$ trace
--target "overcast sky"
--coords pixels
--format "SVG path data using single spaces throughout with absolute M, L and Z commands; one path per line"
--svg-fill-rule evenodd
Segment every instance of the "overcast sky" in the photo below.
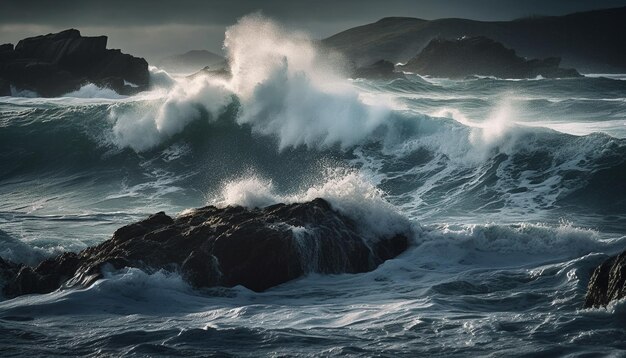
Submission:
M 242 0 L 178 0 L 174 1 L 142 0 L 108 0 L 104 1 L 86 0 L 79 1 L 61 0 L 0 0 L 0 44 L 8 42 L 15 43 L 21 38 L 58 31 L 72 27 L 80 30 L 83 35 L 109 35 L 109 48 L 120 48 L 125 52 L 145 57 L 150 61 L 155 61 L 166 55 L 185 52 L 191 49 L 207 49 L 220 53 L 225 29 L 243 15 L 260 10 L 266 15 L 281 22 L 286 26 L 307 31 L 315 38 L 323 38 L 351 27 L 376 21 L 386 16 L 405 16 L 429 19 L 457 17 L 481 20 L 507 20 L 532 15 L 558 15 L 593 9 L 626 6 L 626 0 L 380 0 L 328 0 L 306 1 L 288 0 L 266 1 Z

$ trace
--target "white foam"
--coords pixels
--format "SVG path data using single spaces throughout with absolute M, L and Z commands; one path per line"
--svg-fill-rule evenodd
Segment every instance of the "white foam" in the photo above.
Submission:
M 327 59 L 305 35 L 289 33 L 274 23 L 258 14 L 245 17 L 227 31 L 225 44 L 233 76 L 230 86 L 242 102 L 242 114 L 238 122 L 251 124 L 254 130 L 260 133 L 278 135 L 281 147 L 305 145 L 311 147 L 322 147 L 339 144 L 345 147 L 361 142 L 368 134 L 384 120 L 388 111 L 384 104 L 366 105 L 355 88 L 347 82 L 336 61 Z
M 134 88 L 138 88 L 140 86 L 136 84 L 128 81 L 124 80 L 124 84 L 125 86 L 129 86 Z
M 469 136 L 468 137 L 470 146 L 464 150 L 461 156 L 463 161 L 469 160 L 474 163 L 481 162 L 490 157 L 493 150 L 497 148 L 499 152 L 510 154 L 515 146 L 519 134 L 523 133 L 524 129 L 517 124 L 516 115 L 516 111 L 513 105 L 511 94 L 504 94 L 485 120 L 481 121 L 472 120 L 467 117 L 460 111 L 454 108 L 445 108 L 437 110 L 430 114 L 434 117 L 442 117 L 452 119 L 470 128 Z M 466 142 L 461 139 L 460 143 Z
M 119 94 L 112 89 L 104 87 L 100 87 L 94 84 L 90 83 L 83 86 L 79 89 L 75 91 L 69 92 L 61 97 L 87 98 L 92 98 L 115 99 L 119 99 L 128 97 Z
M 221 110 L 230 102 L 230 95 L 224 88 L 216 83 L 209 83 L 212 79 L 205 77 L 198 77 L 191 80 L 183 80 L 175 85 L 167 94 L 164 100 L 148 101 L 133 109 L 113 107 L 110 114 L 111 119 L 114 123 L 113 131 L 116 143 L 122 147 L 130 147 L 138 151 L 143 151 L 153 148 L 164 140 L 182 131 L 187 124 L 201 117 L 204 111 L 208 112 L 212 119 L 216 118 Z
M 173 87 L 176 83 L 176 80 L 167 72 L 154 66 L 149 66 L 150 79 L 150 83 L 152 87 L 169 89 Z
M 595 230 L 577 227 L 569 223 L 563 223 L 557 226 L 543 224 L 519 223 L 521 224 L 503 225 L 490 224 L 482 225 L 434 225 L 421 227 L 416 239 L 419 244 L 416 250 L 411 252 L 412 261 L 420 262 L 455 269 L 468 265 L 492 267 L 512 265 L 528 265 L 532 263 L 554 260 L 568 260 L 599 252 L 613 252 L 623 247 L 626 237 L 607 239 Z
M 618 74 L 614 73 L 608 74 L 593 74 L 589 73 L 591 74 L 584 74 L 585 77 L 596 78 L 606 78 L 616 80 L 626 80 L 626 74 Z
M 60 246 L 60 245 L 44 248 L 28 244 L 23 240 L 12 237 L 0 230 L 0 257 L 14 263 L 20 263 L 28 265 L 34 265 L 51 256 L 57 255 L 67 250 L 65 248 Z
M 189 285 L 184 281 L 180 275 L 162 270 L 149 274 L 137 268 L 125 268 L 117 270 L 108 265 L 102 268 L 103 279 L 97 281 L 93 286 L 93 290 L 98 291 L 104 291 L 118 293 L 135 297 L 139 297 L 145 295 L 145 290 L 156 291 L 169 291 L 180 292 L 191 291 Z
M 198 76 L 193 80 L 179 79 L 174 86 L 169 88 L 165 103 L 147 106 L 140 111 L 126 113 L 119 111 L 112 112 L 112 118 L 115 123 L 114 130 L 118 145 L 141 151 L 150 149 L 182 130 L 188 123 L 199 118 L 201 108 L 215 115 L 230 102 L 232 94 L 239 98 L 240 108 L 237 123 L 249 124 L 255 132 L 278 137 L 280 148 L 301 146 L 320 147 L 339 145 L 345 148 L 361 142 L 367 138 L 373 130 L 383 124 L 390 110 L 383 99 L 364 99 L 359 91 L 347 81 L 342 73 L 341 61 L 326 52 L 322 53 L 306 35 L 288 31 L 259 14 L 244 17 L 235 25 L 228 28 L 224 45 L 228 55 L 232 78 L 222 79 L 209 76 Z M 164 74 L 153 69 L 153 78 Z
M 615 119 L 617 120 L 594 121 L 562 122 L 564 121 L 549 121 L 527 122 L 523 124 L 529 127 L 540 127 L 547 128 L 564 133 L 580 136 L 588 135 L 592 133 L 605 133 L 617 138 L 626 138 L 626 119 Z
M 273 182 L 254 175 L 253 176 L 227 182 L 223 187 L 221 191 L 221 198 L 215 203 L 222 207 L 232 205 L 238 205 L 250 208 L 260 208 L 281 202 L 280 196 L 275 193 Z
M 10 90 L 12 98 L 13 97 L 36 98 L 40 96 L 35 92 L 30 90 L 24 90 L 26 89 L 19 90 L 13 86 L 10 86 Z
M 249 208 L 262 207 L 278 203 L 298 203 L 310 201 L 319 198 L 325 199 L 337 210 L 357 221 L 368 235 L 372 234 L 377 237 L 395 234 L 400 232 L 407 233 L 411 230 L 408 220 L 392 205 L 386 201 L 384 192 L 377 188 L 374 183 L 359 172 L 342 169 L 328 169 L 325 182 L 301 191 L 289 194 L 279 194 L 275 189 L 272 182 L 253 174 L 227 182 L 223 185 L 220 195 L 212 200 L 212 204 L 223 207 L 230 205 L 241 205 Z

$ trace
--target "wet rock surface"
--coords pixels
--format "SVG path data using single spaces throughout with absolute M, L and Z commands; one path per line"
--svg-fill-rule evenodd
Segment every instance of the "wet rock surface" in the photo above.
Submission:
M 133 94 L 148 88 L 149 84 L 148 64 L 144 59 L 125 54 L 119 50 L 107 49 L 107 36 L 83 37 L 78 30 L 70 29 L 62 32 L 23 39 L 16 45 L 8 44 L 0 45 L 0 95 L 11 95 L 10 86 L 19 91 L 28 90 L 44 97 L 56 97 L 78 89 L 88 83 L 110 88 L 123 95 Z
M 209 206 L 172 218 L 162 212 L 155 214 L 144 220 L 118 229 L 111 239 L 77 253 L 67 253 L 44 261 L 35 267 L 14 264 L 0 259 L 0 275 L 5 283 L 3 290 L 7 298 L 32 293 L 47 293 L 62 287 L 85 287 L 104 277 L 103 271 L 133 267 L 149 272 L 164 270 L 178 273 L 194 287 L 231 286 L 242 285 L 254 291 L 262 291 L 312 272 L 327 274 L 367 272 L 374 269 L 383 262 L 404 252 L 408 245 L 407 236 L 402 233 L 366 240 L 355 221 L 335 210 L 324 199 L 316 199 L 310 202 L 293 204 L 278 204 L 259 209 L 248 209 L 241 207 L 218 208 Z
M 620 254 L 609 258 L 596 268 L 593 272 L 588 285 L 584 306 L 585 308 L 598 307 L 602 307 L 607 305 L 611 302 L 626 297 L 626 250 Z

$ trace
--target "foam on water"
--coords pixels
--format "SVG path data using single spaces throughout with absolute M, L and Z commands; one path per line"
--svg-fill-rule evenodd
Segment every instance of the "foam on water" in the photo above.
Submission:
M 225 48 L 230 60 L 231 77 L 203 76 L 176 78 L 151 66 L 152 91 L 122 98 L 89 84 L 69 97 L 55 99 L 3 97 L 0 102 L 0 257 L 32 265 L 63 250 L 77 251 L 108 239 L 115 229 L 164 209 L 169 215 L 206 204 L 258 207 L 324 198 L 337 210 L 355 220 L 365 236 L 402 232 L 411 234 L 411 248 L 368 274 L 311 275 L 257 294 L 241 287 L 195 290 L 175 273 L 107 269 L 104 278 L 90 287 L 0 301 L 0 344 L 22 355 L 250 355 L 431 355 L 462 356 L 512 355 L 610 355 L 623 348 L 623 300 L 603 309 L 581 310 L 590 270 L 626 245 L 624 208 L 626 143 L 619 129 L 626 115 L 626 81 L 597 76 L 565 80 L 538 79 L 519 81 L 484 78 L 458 81 L 409 75 L 392 81 L 345 80 L 341 61 L 321 50 L 304 34 L 292 31 L 257 14 L 246 17 L 228 29 Z M 307 228 L 292 227 L 296 236 L 308 234 Z
M 563 340 L 569 341 L 567 352 L 597 352 L 599 346 L 589 343 L 600 339 L 607 348 L 618 338 L 623 302 L 614 303 L 608 309 L 578 310 L 588 269 L 604 258 L 592 252 L 599 250 L 613 251 L 621 247 L 626 239 L 604 240 L 596 233 L 565 224 L 558 228 L 524 224 L 508 227 L 493 225 L 450 228 L 424 227 L 419 234 L 419 243 L 397 259 L 388 261 L 375 271 L 357 275 L 314 275 L 282 285 L 263 293 L 255 293 L 242 288 L 193 290 L 176 274 L 161 272 L 150 274 L 134 269 L 107 271 L 104 279 L 84 290 L 62 290 L 46 295 L 35 295 L 0 303 L 0 312 L 5 324 L 15 328 L 3 336 L 3 344 L 31 325 L 32 320 L 46 327 L 45 331 L 35 330 L 30 334 L 42 334 L 39 342 L 53 341 L 69 329 L 74 330 L 72 348 L 58 341 L 55 352 L 88 352 L 97 348 L 100 353 L 133 352 L 201 355 L 218 349 L 221 353 L 244 354 L 254 347 L 256 355 L 274 352 L 314 354 L 324 350 L 328 355 L 394 353 L 425 353 L 444 352 L 448 355 L 487 354 L 494 351 L 517 355 L 521 346 L 525 353 L 560 352 Z M 87 326 L 94 315 L 100 317 L 98 325 L 88 330 L 76 328 Z
M 11 96 L 16 97 L 35 98 L 39 96 L 36 92 L 28 90 L 19 90 L 12 86 L 10 88 Z
M 95 98 L 118 99 L 125 98 L 126 96 L 119 95 L 113 90 L 109 88 L 105 88 L 99 87 L 97 85 L 89 83 L 83 86 L 79 89 L 68 93 L 61 97 L 89 98 Z
M 29 265 L 36 265 L 44 259 L 50 256 L 60 254 L 66 249 L 58 246 L 46 249 L 38 247 L 11 236 L 5 232 L 0 230 L 0 257 L 7 259 L 13 262 Z

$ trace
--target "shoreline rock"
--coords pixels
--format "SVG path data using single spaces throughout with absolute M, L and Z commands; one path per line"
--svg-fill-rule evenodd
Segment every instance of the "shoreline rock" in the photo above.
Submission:
M 626 297 L 626 250 L 621 254 L 611 257 L 598 266 L 592 273 L 588 286 L 584 304 L 584 308 L 595 308 L 607 306 L 611 302 Z
M 44 97 L 56 97 L 76 90 L 88 83 L 93 83 L 99 86 L 110 88 L 123 95 L 129 95 L 148 89 L 149 85 L 148 63 L 144 59 L 125 54 L 119 50 L 107 49 L 107 36 L 83 37 L 77 29 L 71 29 L 56 33 L 22 39 L 15 47 L 11 44 L 0 45 L 0 95 L 11 95 L 11 86 L 19 91 L 26 90 L 35 92 Z
M 162 270 L 179 273 L 193 287 L 233 286 L 240 285 L 259 292 L 313 272 L 325 274 L 356 273 L 371 271 L 384 261 L 395 257 L 407 249 L 410 241 L 403 232 L 370 241 L 363 237 L 356 222 L 335 210 L 323 198 L 304 203 L 272 205 L 261 209 L 248 209 L 241 207 L 217 208 L 209 205 L 173 219 L 162 212 L 155 214 L 144 220 L 118 229 L 111 239 L 77 253 L 65 253 L 57 257 L 45 260 L 35 267 L 15 264 L 0 259 L 0 276 L 4 278 L 4 294 L 8 297 L 34 293 L 49 293 L 61 287 L 86 287 L 103 277 L 103 269 L 139 268 L 147 272 Z

